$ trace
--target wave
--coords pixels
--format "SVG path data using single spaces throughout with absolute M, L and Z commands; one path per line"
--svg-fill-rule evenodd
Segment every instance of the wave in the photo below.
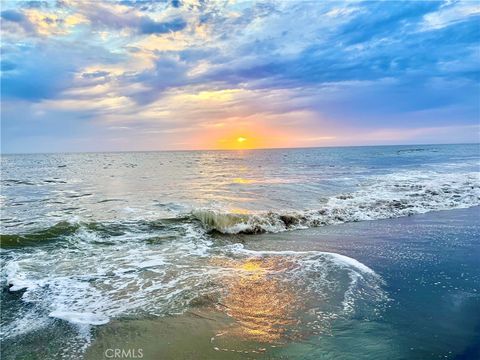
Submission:
M 177 231 L 180 227 L 199 222 L 206 231 L 215 231 L 225 234 L 246 234 L 271 233 L 352 222 L 394 218 L 435 211 L 480 206 L 480 175 L 476 172 L 458 174 L 429 172 L 405 172 L 381 176 L 371 179 L 367 183 L 359 185 L 357 191 L 339 194 L 318 201 L 322 204 L 318 209 L 296 210 L 276 210 L 240 213 L 211 208 L 198 208 L 188 211 L 182 207 L 174 217 L 160 218 L 155 220 L 135 219 L 127 221 L 97 222 L 85 222 L 78 219 L 63 221 L 42 229 L 36 229 L 26 233 L 8 234 L 0 234 L 0 248 L 11 248 L 29 246 L 36 246 L 64 239 L 82 230 L 92 231 L 101 238 L 106 239 L 123 235 L 132 231 L 136 233 L 154 232 L 162 230 L 166 233 L 159 238 L 155 235 L 150 241 L 157 242 L 183 235 Z
M 101 253 L 102 258 L 85 266 L 84 274 L 65 273 L 57 269 L 52 273 L 40 273 L 31 269 L 31 260 L 26 258 L 10 261 L 3 270 L 10 293 L 22 291 L 21 302 L 29 303 L 24 316 L 4 326 L 2 334 L 8 338 L 33 331 L 23 323 L 26 317 L 30 320 L 36 316 L 35 322 L 47 327 L 55 319 L 81 326 L 102 325 L 117 317 L 144 315 L 160 316 L 182 313 L 196 304 L 202 299 L 210 299 L 211 303 L 242 323 L 242 332 L 252 326 L 261 326 L 262 336 L 274 336 L 278 329 L 271 325 L 272 320 L 282 326 L 297 328 L 299 321 L 287 325 L 284 320 L 299 316 L 293 311 L 311 307 L 310 315 L 301 319 L 308 333 L 320 325 L 327 328 L 331 320 L 337 317 L 359 315 L 374 316 L 374 309 L 388 301 L 388 296 L 382 289 L 383 279 L 366 265 L 352 258 L 335 253 L 316 251 L 258 251 L 246 249 L 242 244 L 232 244 L 222 247 L 207 247 L 208 256 L 203 256 L 193 251 L 187 252 L 183 249 L 172 256 L 184 259 L 182 267 L 172 266 L 166 253 L 159 252 L 152 254 L 150 248 L 141 249 L 133 254 L 123 250 L 113 259 L 108 252 Z M 87 255 L 82 259 L 76 259 L 77 252 L 63 253 L 73 262 L 82 263 L 91 255 Z M 250 308 L 243 297 L 246 291 L 256 304 Z M 124 249 L 131 249 L 132 244 L 124 243 Z M 51 254 L 48 258 L 54 259 L 61 251 L 56 254 Z M 250 317 L 252 310 L 256 315 L 255 319 Z M 105 258 L 111 258 L 111 263 L 104 262 Z M 127 268 L 118 269 L 120 263 Z M 319 297 L 325 298 L 317 305 Z M 282 309 L 277 308 L 281 300 Z
M 148 241 L 157 242 L 163 238 L 167 239 L 178 235 L 171 230 L 178 230 L 178 227 L 185 223 L 186 217 L 180 217 L 178 218 L 172 218 L 158 219 L 154 221 L 137 220 L 125 222 L 92 222 L 80 221 L 76 218 L 68 221 L 61 221 L 45 228 L 31 230 L 30 232 L 14 234 L 0 234 L 0 248 L 17 248 L 31 246 L 37 246 L 68 238 L 76 234 L 88 232 L 95 234 L 96 238 L 95 242 L 100 242 L 104 243 L 113 237 L 117 238 L 130 232 L 145 233 L 160 230 L 164 230 L 166 234 L 155 235 Z
M 21 234 L 4 234 L 0 235 L 0 247 L 4 248 L 9 247 L 16 247 L 21 246 L 36 245 L 55 240 L 62 236 L 67 236 L 73 234 L 80 228 L 79 224 L 66 221 L 62 221 L 54 225 L 45 229 L 36 230 L 29 233 Z
M 280 232 L 289 230 L 368 220 L 394 218 L 435 211 L 471 207 L 480 205 L 480 179 L 478 173 L 453 174 L 446 174 L 422 172 L 414 172 L 393 174 L 375 178 L 355 192 L 346 193 L 328 198 L 321 209 L 298 211 L 270 211 L 238 214 L 215 209 L 201 208 L 192 211 L 193 217 L 201 222 L 207 230 L 228 234 L 250 234 L 270 232 Z

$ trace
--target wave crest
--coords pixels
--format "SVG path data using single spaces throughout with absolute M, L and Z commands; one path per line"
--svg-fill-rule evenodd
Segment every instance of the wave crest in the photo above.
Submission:
M 192 211 L 193 217 L 201 222 L 207 230 L 228 234 L 250 234 L 270 232 L 280 232 L 289 230 L 360 221 L 393 218 L 435 211 L 476 206 L 480 205 L 480 179 L 478 173 L 456 174 L 423 173 L 416 176 L 409 174 L 393 174 L 378 178 L 356 192 L 346 193 L 329 198 L 322 208 L 313 210 L 295 211 L 271 211 L 240 214 L 205 208 L 196 209 Z

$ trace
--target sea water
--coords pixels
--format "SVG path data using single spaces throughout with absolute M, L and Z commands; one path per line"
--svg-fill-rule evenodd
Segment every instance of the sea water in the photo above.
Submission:
M 96 330 L 115 321 L 176 316 L 199 306 L 210 307 L 230 317 L 238 326 L 224 333 L 255 342 L 281 345 L 335 334 L 335 326 L 346 319 L 379 320 L 392 301 L 391 285 L 380 272 L 356 259 L 354 253 L 305 249 L 249 249 L 244 243 L 254 234 L 285 233 L 293 238 L 300 229 L 339 226 L 346 223 L 402 217 L 436 211 L 480 206 L 480 146 L 473 145 L 432 145 L 260 150 L 2 155 L 1 227 L 2 239 L 2 314 L 1 333 L 4 355 L 29 354 L 29 347 L 41 333 L 57 334 L 55 356 L 66 358 L 81 358 L 95 341 Z

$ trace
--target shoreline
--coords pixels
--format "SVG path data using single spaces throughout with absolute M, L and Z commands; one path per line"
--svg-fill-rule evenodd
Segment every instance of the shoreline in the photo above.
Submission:
M 194 307 L 182 315 L 154 319 L 116 320 L 98 330 L 96 338 L 85 354 L 85 359 L 99 359 L 107 348 L 118 346 L 117 338 L 130 348 L 142 348 L 146 359 L 156 358 L 169 359 L 186 358 L 195 354 L 198 359 L 282 358 L 297 359 L 314 358 L 311 353 L 328 358 L 362 358 L 362 351 L 368 351 L 368 359 L 385 358 L 433 359 L 439 357 L 467 359 L 480 351 L 475 341 L 480 323 L 480 316 L 471 311 L 480 310 L 480 295 L 475 290 L 480 278 L 480 273 L 474 268 L 475 260 L 472 256 L 480 250 L 480 245 L 475 238 L 480 228 L 475 222 L 480 212 L 480 207 L 469 208 L 415 215 L 411 217 L 352 223 L 273 234 L 249 235 L 236 235 L 234 241 L 240 241 L 246 249 L 268 251 L 327 251 L 349 256 L 374 270 L 385 280 L 385 289 L 392 300 L 380 318 L 369 321 L 354 319 L 340 319 L 332 324 L 332 334 L 286 342 L 281 346 L 264 342 L 241 341 L 237 338 L 223 339 L 223 345 L 215 346 L 212 339 L 236 321 L 212 306 Z M 464 272 L 470 271 L 467 281 L 456 283 L 452 279 L 460 263 Z M 346 339 L 349 346 L 348 350 L 338 344 Z M 375 339 L 364 336 L 366 330 L 375 335 Z M 218 240 L 229 241 L 227 236 L 218 235 Z M 427 273 L 421 268 L 433 266 Z M 456 308 L 452 308 L 450 301 L 456 301 Z M 451 326 L 460 327 L 452 333 Z M 419 279 L 419 274 L 423 275 L 423 284 Z M 458 237 L 463 237 L 466 241 L 458 241 Z M 436 307 L 440 314 L 431 311 Z M 428 273 L 433 276 L 427 281 Z

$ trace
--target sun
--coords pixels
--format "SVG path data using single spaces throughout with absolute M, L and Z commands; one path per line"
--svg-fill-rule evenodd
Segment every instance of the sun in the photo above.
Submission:
M 250 134 L 246 134 L 241 132 L 235 132 L 237 133 L 226 134 L 226 136 L 218 140 L 219 148 L 225 149 L 238 150 L 243 150 L 257 148 L 258 146 L 258 137 L 254 134 L 250 136 Z M 244 135 L 238 135 L 242 133 Z

